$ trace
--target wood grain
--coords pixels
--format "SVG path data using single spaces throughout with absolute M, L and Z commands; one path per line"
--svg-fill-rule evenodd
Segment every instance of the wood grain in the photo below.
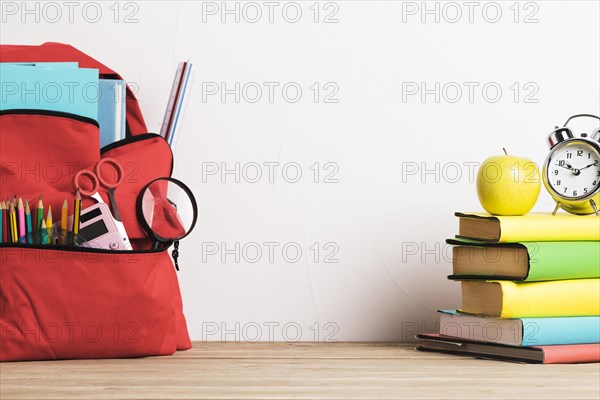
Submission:
M 600 399 L 600 364 L 562 365 L 528 365 L 418 352 L 408 345 L 364 343 L 231 343 L 195 343 L 192 350 L 168 357 L 116 360 L 80 360 L 45 362 L 0 363 L 0 396 L 1 400 L 16 399 L 321 399 L 566 399 Z

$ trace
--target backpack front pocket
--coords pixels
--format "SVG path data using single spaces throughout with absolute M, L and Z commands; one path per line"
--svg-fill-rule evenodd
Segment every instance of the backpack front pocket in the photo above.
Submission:
M 1 344 L 0 361 L 57 359 L 134 357 L 172 354 L 177 350 L 191 347 L 182 313 L 181 297 L 173 295 L 179 293 L 176 275 L 168 251 L 116 251 L 63 247 L 1 244 L 0 249 L 0 326 Z

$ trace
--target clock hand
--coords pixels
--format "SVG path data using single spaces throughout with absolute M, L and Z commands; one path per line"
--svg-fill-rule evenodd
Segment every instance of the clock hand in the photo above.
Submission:
M 579 176 L 581 172 L 581 170 L 579 169 L 574 169 L 570 164 L 565 161 L 564 164 L 567 166 L 565 166 L 558 164 L 554 164 L 557 166 L 570 170 L 575 176 Z
M 596 161 L 595 163 L 593 163 L 579 169 L 581 172 L 581 170 L 589 168 L 598 164 L 597 163 Z
M 558 164 L 558 163 L 554 165 L 570 170 L 573 170 L 572 166 L 569 164 L 565 162 L 565 165 Z

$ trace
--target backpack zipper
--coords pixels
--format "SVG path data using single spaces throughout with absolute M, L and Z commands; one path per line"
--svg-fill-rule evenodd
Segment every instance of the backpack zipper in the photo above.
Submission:
M 100 149 L 100 154 L 102 155 L 108 152 L 121 147 L 138 142 L 152 139 L 156 138 L 160 138 L 166 142 L 169 149 L 171 156 L 171 164 L 169 176 L 171 178 L 174 166 L 174 156 L 171 148 L 166 141 L 161 135 L 154 133 L 145 133 L 127 137 L 126 138 L 116 142 L 111 143 L 105 146 Z
M 0 249 L 5 248 L 14 248 L 33 249 L 50 250 L 72 252 L 103 253 L 101 254 L 145 254 L 160 253 L 166 251 L 171 247 L 171 243 L 166 243 L 169 245 L 161 249 L 135 250 L 119 250 L 99 249 L 87 247 L 64 245 L 43 245 L 35 244 L 13 243 L 0 243 Z
M 57 117 L 70 119 L 81 122 L 91 124 L 99 128 L 99 123 L 95 120 L 91 118 L 79 115 L 66 112 L 59 111 L 43 110 L 21 109 L 9 109 L 0 111 L 0 116 L 7 115 L 37 115 Z
M 17 243 L 0 243 L 0 248 L 22 248 L 76 252 L 82 252 L 112 254 L 147 254 L 158 253 L 166 251 L 170 248 L 172 243 L 167 243 L 166 247 L 162 249 L 138 250 L 118 250 L 98 249 L 82 247 L 77 247 L 65 245 L 41 245 Z M 57 111 L 20 109 L 13 109 L 9 110 L 4 110 L 0 111 L 0 116 L 5 115 L 38 115 L 55 116 L 74 120 L 99 126 L 98 122 L 93 119 L 75 114 Z M 153 133 L 146 133 L 125 138 L 125 139 L 112 143 L 100 149 L 100 153 L 103 154 L 114 149 L 134 143 L 159 137 L 164 140 L 163 136 Z M 171 165 L 169 177 L 172 175 L 174 160 L 173 154 L 169 145 L 168 147 L 171 153 Z

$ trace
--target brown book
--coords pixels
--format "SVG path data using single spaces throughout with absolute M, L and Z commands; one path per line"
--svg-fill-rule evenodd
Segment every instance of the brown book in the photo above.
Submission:
M 447 243 L 454 244 L 464 243 L 453 247 L 453 274 L 448 277 L 451 279 L 508 279 L 518 281 L 527 279 L 530 267 L 528 250 L 525 246 L 518 244 L 486 246 L 482 245 L 464 245 L 465 242 L 451 241 Z
M 459 219 L 459 238 L 473 239 L 482 241 L 507 243 L 514 242 L 563 241 L 600 241 L 599 217 L 592 215 L 585 216 L 562 213 L 554 215 L 550 213 L 532 213 L 521 216 L 501 216 L 485 214 L 476 214 L 454 213 Z
M 522 282 L 550 281 L 595 278 L 600 277 L 600 241 L 527 242 L 519 243 L 494 243 L 456 239 L 448 239 L 446 243 L 452 245 L 453 257 L 453 274 L 447 278 L 457 280 L 508 280 Z

